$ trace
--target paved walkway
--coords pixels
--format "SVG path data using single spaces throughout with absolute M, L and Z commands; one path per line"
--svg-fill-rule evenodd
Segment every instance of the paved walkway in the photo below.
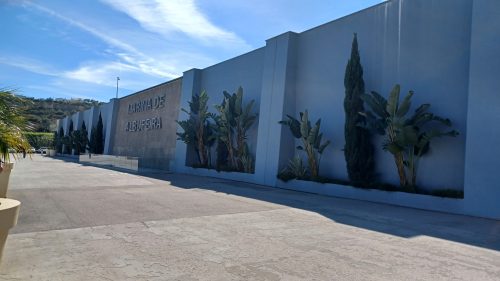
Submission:
M 211 178 L 169 174 L 135 175 L 37 156 L 32 160 L 23 160 L 17 164 L 11 178 L 9 197 L 23 201 L 18 225 L 11 231 L 0 267 L 0 280 L 468 280 L 500 280 L 500 221 L 481 219 L 301 193 Z

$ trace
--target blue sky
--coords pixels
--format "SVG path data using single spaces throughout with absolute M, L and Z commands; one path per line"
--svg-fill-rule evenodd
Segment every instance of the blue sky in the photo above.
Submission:
M 120 77 L 119 95 L 123 96 L 181 76 L 183 71 L 193 68 L 203 68 L 265 45 L 265 40 L 287 31 L 300 32 L 384 1 L 380 0 L 317 0 L 313 1 L 295 0 L 78 0 L 50 0 L 44 1 L 0 0 L 0 32 L 4 41 L 0 46 L 0 88 L 15 89 L 19 94 L 35 97 L 90 98 L 105 101 L 115 96 L 116 88 L 116 76 Z

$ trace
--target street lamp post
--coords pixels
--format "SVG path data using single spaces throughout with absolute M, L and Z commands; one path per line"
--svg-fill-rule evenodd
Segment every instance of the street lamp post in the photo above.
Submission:
M 117 83 L 116 90 L 116 98 L 118 98 L 118 85 L 120 78 L 118 77 L 116 77 L 117 81 L 116 79 Z

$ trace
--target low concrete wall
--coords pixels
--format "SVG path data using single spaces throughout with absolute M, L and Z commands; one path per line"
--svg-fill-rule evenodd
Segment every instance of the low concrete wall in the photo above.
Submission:
M 464 208 L 464 199 L 448 198 L 418 194 L 401 192 L 377 190 L 378 189 L 367 189 L 357 188 L 350 186 L 299 180 L 293 180 L 286 182 L 278 180 L 277 187 L 292 190 L 345 198 L 362 200 L 401 206 L 414 208 L 460 214 L 467 214 Z
M 196 168 L 189 167 L 185 167 L 179 172 L 189 174 L 201 176 L 206 176 L 210 177 L 227 179 L 232 180 L 244 182 L 252 183 L 256 182 L 257 178 L 257 174 L 234 172 L 218 171 L 214 169 Z
M 139 171 L 139 158 L 137 157 L 120 156 L 110 155 L 106 155 L 94 154 L 90 155 L 79 155 L 79 163 L 84 163 L 97 165 L 108 166 L 125 169 L 135 171 Z
M 335 184 L 298 180 L 291 180 L 286 182 L 277 179 L 275 187 L 291 190 L 330 196 L 368 201 L 406 207 L 465 215 L 469 214 L 465 208 L 465 200 L 458 198 L 449 198 L 411 193 L 358 188 L 346 185 Z M 245 173 L 217 171 L 212 169 L 197 168 L 185 167 L 181 172 L 183 173 L 245 182 L 254 183 L 258 183 L 258 175 Z

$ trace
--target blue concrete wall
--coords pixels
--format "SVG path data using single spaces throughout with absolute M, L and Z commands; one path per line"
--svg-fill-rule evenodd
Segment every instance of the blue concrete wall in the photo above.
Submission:
M 117 108 L 116 103 L 116 99 L 111 99 L 110 102 L 103 104 L 99 106 L 94 106 L 87 110 L 75 113 L 71 115 L 57 121 L 57 130 L 62 127 L 66 136 L 72 119 L 73 122 L 73 130 L 80 130 L 80 129 L 84 120 L 85 122 L 89 139 L 91 132 L 93 126 L 97 126 L 98 118 L 100 112 L 103 120 L 103 128 L 105 140 L 104 154 L 112 154 L 112 140 L 113 142 L 112 134 L 114 127 L 116 115 Z
M 473 10 L 470 68 L 469 97 L 467 119 L 468 132 L 467 137 L 465 171 L 465 198 L 467 210 L 472 214 L 482 216 L 500 218 L 500 181 L 498 176 L 500 169 L 499 161 L 500 157 L 500 47 L 500 1 L 494 0 L 475 0 Z
M 258 183 L 275 186 L 277 180 L 276 176 L 281 164 L 285 163 L 289 160 L 284 158 L 289 152 L 293 152 L 294 146 L 293 141 L 286 141 L 285 137 L 288 132 L 286 128 L 277 123 L 278 121 L 283 120 L 287 114 L 293 114 L 295 110 L 294 103 L 295 105 L 295 60 L 297 48 L 297 34 L 289 32 L 267 40 L 266 45 L 265 65 L 262 80 L 262 101 L 260 106 L 261 122 L 259 125 L 259 132 L 257 156 L 256 171 Z
M 181 108 L 187 108 L 192 95 L 206 90 L 210 97 L 210 106 L 221 102 L 223 89 L 233 93 L 238 86 L 243 86 L 246 100 L 255 99 L 260 121 L 251 133 L 250 145 L 256 152 L 256 165 L 255 174 L 224 173 L 190 168 L 185 165 L 194 162 L 195 156 L 182 141 L 177 141 L 173 171 L 227 178 L 299 190 L 310 188 L 314 192 L 337 196 L 367 200 L 389 203 L 500 219 L 500 185 L 496 176 L 500 154 L 500 96 L 497 92 L 500 87 L 500 0 L 391 0 L 301 33 L 288 32 L 267 40 L 265 47 L 204 69 L 193 69 L 185 72 L 182 79 Z M 423 103 L 430 103 L 432 112 L 452 120 L 454 128 L 460 131 L 458 138 L 444 138 L 433 141 L 431 153 L 420 162 L 417 185 L 426 189 L 456 189 L 465 191 L 465 199 L 446 199 L 446 205 L 438 206 L 442 201 L 429 196 L 399 193 L 385 198 L 386 192 L 368 192 L 364 190 L 296 181 L 284 184 L 275 178 L 278 172 L 293 155 L 296 142 L 286 128 L 277 123 L 287 115 L 308 109 L 312 120 L 322 117 L 322 130 L 333 143 L 324 154 L 320 171 L 322 175 L 338 179 L 347 179 L 343 150 L 344 144 L 344 72 L 350 53 L 353 33 L 357 33 L 367 92 L 373 90 L 386 96 L 395 84 L 402 84 L 402 95 L 414 89 L 413 108 Z M 398 178 L 391 154 L 381 151 L 381 137 L 376 137 L 375 142 L 377 149 L 377 170 L 381 181 L 398 185 Z M 101 107 L 106 130 L 113 130 L 113 107 L 112 102 Z M 187 114 L 181 112 L 177 120 L 186 120 Z M 59 122 L 67 127 L 67 120 Z
M 104 154 L 112 154 L 114 132 L 116 121 L 115 119 L 118 108 L 118 99 L 113 98 L 109 102 L 102 105 L 99 108 L 103 122 L 103 134 L 105 139 L 104 150 Z M 99 113 L 97 113 L 97 121 L 98 119 Z
M 183 73 L 182 84 L 180 103 L 180 107 L 187 110 L 189 109 L 189 103 L 192 96 L 201 92 L 200 86 L 201 76 L 201 71 L 198 69 L 192 69 Z M 187 167 L 193 162 L 196 157 L 193 150 L 188 148 L 188 146 L 183 142 L 177 139 L 175 149 L 175 158 L 173 162 L 170 167 L 172 171 L 181 172 L 185 172 Z M 189 118 L 188 114 L 180 110 L 177 120 L 185 120 Z M 180 127 L 178 126 L 177 130 L 180 131 Z
M 385 96 L 396 83 L 402 84 L 402 95 L 409 90 L 415 90 L 413 109 L 421 103 L 431 103 L 431 111 L 453 120 L 454 126 L 462 134 L 454 139 L 447 138 L 434 141 L 432 145 L 432 154 L 422 159 L 417 184 L 426 188 L 444 188 L 463 189 L 464 152 L 466 127 L 468 80 L 468 71 L 470 44 L 471 0 L 441 0 L 437 1 L 421 0 L 391 1 L 323 25 L 300 34 L 298 46 L 296 82 L 296 112 L 308 109 L 312 118 L 322 118 L 322 125 L 325 136 L 333 142 L 324 155 L 321 170 L 324 176 L 342 179 L 348 179 L 343 152 L 344 142 L 344 124 L 345 118 L 343 104 L 345 94 L 344 81 L 345 66 L 350 55 L 353 33 L 357 33 L 366 86 L 366 91 L 376 91 Z M 383 182 L 398 183 L 398 178 L 392 156 L 380 150 L 381 144 L 380 138 L 377 142 L 377 170 Z
M 199 86 L 201 91 L 205 90 L 208 94 L 210 98 L 209 103 L 209 110 L 214 113 L 218 112 L 213 105 L 222 103 L 223 95 L 223 90 L 231 94 L 235 93 L 239 86 L 243 87 L 244 104 L 247 104 L 250 100 L 255 100 L 254 109 L 254 113 L 258 113 L 260 104 L 262 73 L 263 69 L 264 47 L 209 67 L 200 71 L 200 77 Z M 251 153 L 255 155 L 257 144 L 257 137 L 258 119 L 252 128 L 248 132 L 248 138 L 247 142 Z M 212 155 L 216 155 L 215 148 Z
M 494 89 L 500 88 L 493 82 L 500 73 L 497 60 L 490 60 L 487 66 L 492 73 L 491 77 L 483 75 L 484 60 L 497 54 L 498 44 L 492 37 L 500 38 L 497 31 L 500 23 L 491 18 L 498 17 L 500 2 L 492 0 L 392 0 L 301 33 L 286 33 L 266 41 L 262 63 L 262 79 L 256 87 L 261 86 L 260 122 L 258 132 L 256 175 L 250 178 L 241 175 L 241 179 L 263 184 L 282 186 L 276 178 L 276 174 L 294 154 L 293 146 L 298 144 L 289 133 L 276 123 L 287 115 L 308 109 L 312 119 L 322 118 L 322 129 L 326 137 L 334 142 L 323 157 L 321 169 L 322 175 L 339 179 L 348 179 L 343 152 L 344 142 L 344 116 L 343 102 L 345 89 L 343 83 L 345 68 L 350 52 L 353 34 L 357 32 L 367 92 L 373 90 L 387 96 L 394 84 L 402 84 L 402 94 L 414 90 L 413 109 L 423 103 L 430 103 L 432 112 L 452 120 L 454 128 L 461 132 L 459 137 L 433 140 L 431 153 L 421 160 L 417 184 L 426 189 L 450 189 L 465 190 L 465 199 L 459 201 L 448 211 L 499 218 L 500 207 L 493 206 L 500 196 L 492 169 L 498 167 L 493 162 L 497 157 L 487 157 L 487 152 L 493 150 L 498 154 L 499 149 L 494 147 L 500 130 L 492 130 L 490 126 L 480 127 L 479 120 L 485 110 L 492 123 L 498 123 L 498 114 L 492 109 L 499 108 Z M 391 154 L 381 151 L 382 137 L 375 137 L 377 164 L 380 181 L 398 185 L 398 178 Z M 235 82 L 216 75 L 203 77 L 203 69 L 200 73 L 202 84 L 221 89 L 231 88 Z M 243 66 L 224 62 L 216 66 L 219 73 L 238 73 Z M 420 196 L 416 202 L 410 196 L 403 196 L 394 203 L 417 207 L 424 199 Z M 436 201 L 430 199 L 421 207 L 437 210 Z M 488 38 L 481 35 L 486 28 L 492 29 Z M 329 191 L 331 195 L 343 196 L 343 192 Z M 357 193 L 355 189 L 348 195 L 354 199 Z M 213 174 L 217 176 L 228 178 L 227 174 Z M 294 188 L 294 183 L 290 183 L 286 188 Z M 297 189 L 303 188 L 304 183 L 299 183 Z M 487 135 L 492 138 L 484 139 L 482 135 Z M 466 156 L 472 162 L 465 163 Z M 360 192 L 360 198 L 367 199 Z M 480 91 L 472 93 L 477 87 Z M 195 169 L 188 172 L 198 173 Z
M 206 91 L 209 96 L 209 111 L 215 113 L 217 112 L 214 105 L 221 103 L 223 98 L 223 90 L 231 94 L 235 92 L 240 85 L 243 89 L 244 95 L 244 104 L 247 104 L 250 100 L 255 100 L 254 109 L 254 113 L 259 113 L 259 107 L 261 99 L 261 86 L 264 55 L 264 47 L 201 70 L 192 70 L 185 73 L 183 79 L 183 84 L 181 98 L 181 107 L 185 109 L 189 109 L 188 101 L 190 101 L 193 94 L 198 94 L 202 91 Z M 176 160 L 173 170 L 182 171 L 186 164 L 190 165 L 196 161 L 196 156 L 193 150 L 188 148 L 182 141 L 177 141 L 176 158 L 180 157 L 184 160 Z M 248 132 L 248 143 L 251 153 L 255 155 L 257 147 L 258 123 L 258 119 L 253 126 Z M 179 116 L 178 120 L 184 120 L 188 118 L 187 114 L 181 112 Z M 212 155 L 216 155 L 215 146 L 212 150 Z M 213 164 L 215 165 L 215 159 L 212 159 Z

